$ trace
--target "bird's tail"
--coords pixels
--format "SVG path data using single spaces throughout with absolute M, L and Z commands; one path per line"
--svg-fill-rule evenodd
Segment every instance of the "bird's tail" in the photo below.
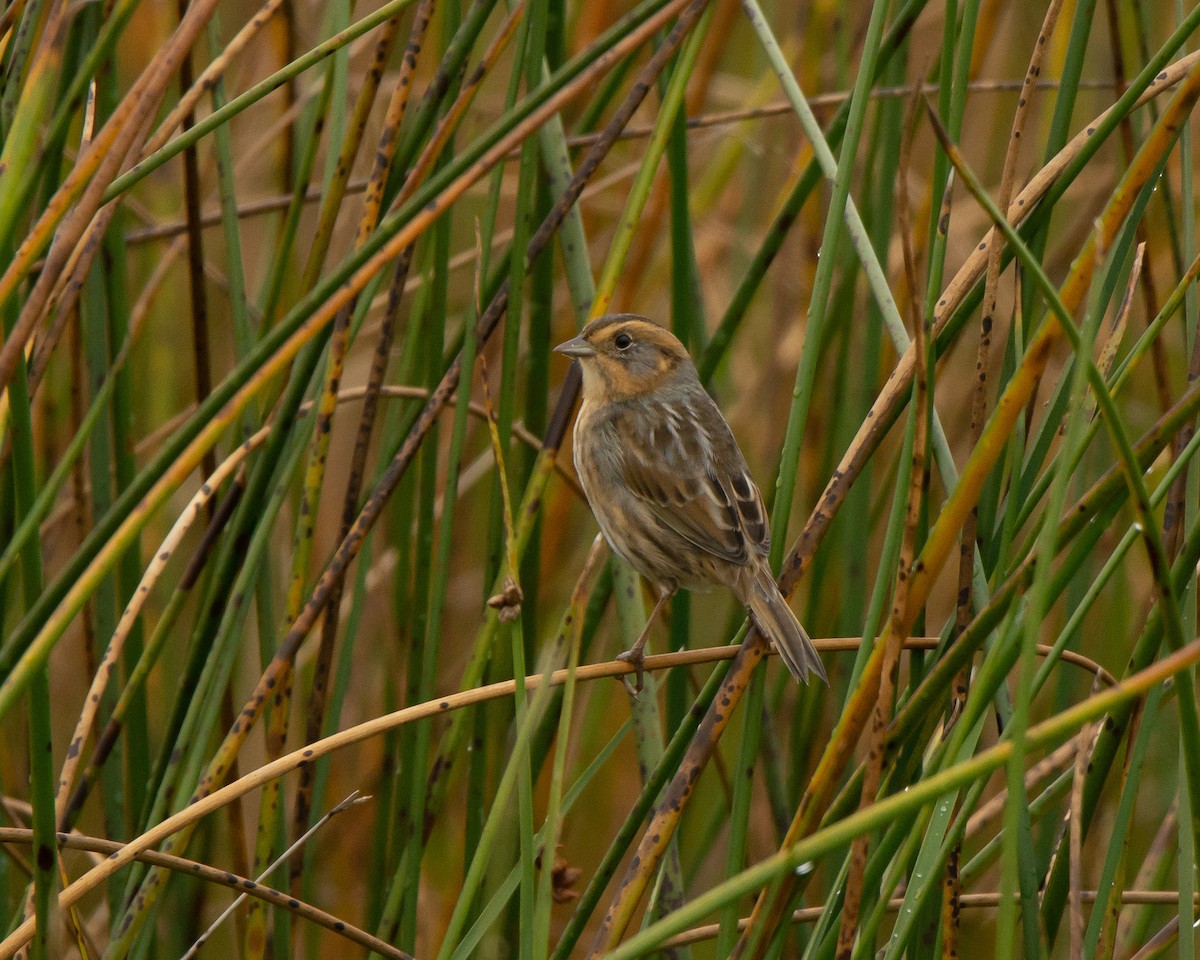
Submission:
M 754 579 L 747 593 L 745 602 L 757 627 L 774 645 L 781 658 L 795 679 L 807 683 L 810 671 L 828 685 L 828 679 L 819 655 L 806 632 L 783 597 L 765 564 Z

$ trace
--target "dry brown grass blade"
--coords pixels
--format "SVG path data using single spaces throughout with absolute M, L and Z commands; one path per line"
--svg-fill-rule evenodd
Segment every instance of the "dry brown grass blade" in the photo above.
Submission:
M 245 894 L 275 908 L 293 913 L 296 917 L 316 924 L 355 944 L 395 960 L 413 960 L 409 955 L 345 920 L 261 883 L 207 864 L 146 849 L 135 857 L 137 861 L 158 866 Z M 63 848 L 108 856 L 120 851 L 123 845 L 115 841 L 69 832 L 59 833 L 58 840 Z M 31 842 L 32 831 L 26 828 L 14 827 L 0 827 L 0 843 L 26 845 Z M 103 862 L 98 855 L 91 862 Z
M 198 105 L 200 101 L 213 87 L 217 80 L 225 74 L 229 66 L 259 33 L 275 16 L 283 5 L 283 0 L 266 0 L 262 7 L 244 24 L 234 36 L 209 63 L 182 96 L 163 121 L 146 142 L 140 153 L 139 160 L 143 159 L 163 147 L 183 122 L 184 117 Z M 219 222 L 220 216 L 218 211 L 215 222 Z
M 474 99 L 484 79 L 512 38 L 524 12 L 524 1 L 514 5 L 478 64 L 464 80 L 456 98 L 444 115 L 411 170 L 407 173 L 405 181 L 393 204 L 397 208 L 411 197 L 425 177 Z
M 323 190 L 323 196 L 314 233 L 316 239 L 305 267 L 302 291 L 306 292 L 319 276 L 333 235 L 335 223 L 343 208 L 343 203 L 352 168 L 359 151 L 384 73 L 391 56 L 402 18 L 398 13 L 383 24 L 374 45 L 371 62 L 366 71 L 364 81 L 358 93 L 348 125 L 348 131 L 339 148 L 331 181 Z M 366 205 L 359 219 L 356 247 L 361 246 L 378 221 L 378 211 L 371 215 Z
M 173 558 L 179 545 L 216 495 L 216 491 L 231 477 L 252 450 L 265 439 L 269 428 L 265 428 L 243 443 L 203 482 L 156 551 L 139 584 L 123 611 L 94 676 L 79 717 L 57 781 L 56 804 L 56 821 L 65 826 L 67 805 L 83 753 L 83 746 L 96 720 L 102 696 L 123 653 L 124 645 L 152 590 Z
M 1089 727 L 1083 730 L 1075 740 L 1074 775 L 1070 795 L 1069 816 L 1070 874 L 1070 891 L 1068 901 L 1070 928 L 1069 957 L 1073 960 L 1083 960 L 1083 937 L 1086 924 L 1083 909 L 1082 888 L 1082 863 L 1083 841 L 1082 819 L 1083 803 L 1083 786 L 1095 728 Z
M 1168 948 L 1178 939 L 1180 918 L 1176 915 L 1135 953 L 1128 960 L 1152 960 L 1163 955 Z
M 1127 328 L 1135 292 L 1143 275 L 1143 268 L 1146 246 L 1144 242 L 1137 246 L 1123 298 L 1108 328 L 1097 345 L 1097 367 L 1107 376 L 1111 369 Z
M 1041 784 L 1051 777 L 1060 773 L 1074 762 L 1079 749 L 1077 736 L 1031 766 L 1027 771 L 1025 777 L 1025 790 L 1027 794 L 1031 793 Z M 995 825 L 1002 816 L 1004 807 L 1007 801 L 1007 789 L 1002 787 L 996 795 L 978 807 L 968 820 L 964 833 L 964 839 L 974 839 L 984 830 Z
M 7 301 L 14 293 L 47 243 L 51 244 L 44 268 L 22 306 L 20 316 L 0 350 L 0 393 L 4 392 L 45 308 L 54 285 L 76 255 L 78 243 L 101 204 L 103 194 L 129 154 L 135 149 L 179 65 L 216 8 L 217 0 L 196 0 L 168 41 L 159 50 L 96 137 L 91 141 L 20 246 L 0 280 L 0 303 Z
M 1136 290 L 1144 275 L 1143 270 L 1145 242 L 1137 246 L 1123 298 L 1107 329 L 1098 334 L 1096 346 L 1096 366 L 1107 378 L 1124 338 Z M 1088 419 L 1095 415 L 1096 401 L 1094 396 L 1088 396 Z M 1165 518 L 1171 516 L 1171 508 L 1168 504 L 1164 521 L 1165 532 L 1169 537 L 1171 530 Z M 1176 451 L 1186 444 L 1186 439 L 1176 442 Z M 1169 401 L 1163 409 L 1169 409 L 1170 405 Z

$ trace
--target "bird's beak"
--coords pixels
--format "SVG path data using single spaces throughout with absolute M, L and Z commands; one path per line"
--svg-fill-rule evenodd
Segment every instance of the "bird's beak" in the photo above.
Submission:
M 560 344 L 553 348 L 555 352 L 557 352 L 573 358 L 583 358 L 596 356 L 596 351 L 581 335 Z

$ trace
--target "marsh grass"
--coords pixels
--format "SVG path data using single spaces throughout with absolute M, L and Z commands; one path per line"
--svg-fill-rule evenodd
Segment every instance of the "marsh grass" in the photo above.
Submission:
M 140 958 L 199 956 L 584 957 L 1192 957 L 1200 822 L 1200 721 L 1196 702 L 1200 359 L 1192 113 L 1200 92 L 1199 11 L 1183 3 L 946 1 L 760 5 L 757 0 L 281 2 L 11 0 L 0 16 L 0 875 L 5 917 L 0 956 Z M 831 687 L 795 687 L 727 592 L 679 597 L 652 638 L 645 693 L 632 700 L 614 656 L 640 632 L 648 609 L 636 575 L 608 555 L 574 481 L 568 451 L 579 377 L 549 347 L 607 310 L 637 310 L 673 328 L 725 409 L 769 504 L 779 581 L 825 654 Z M 249 897 L 213 930 L 237 890 Z

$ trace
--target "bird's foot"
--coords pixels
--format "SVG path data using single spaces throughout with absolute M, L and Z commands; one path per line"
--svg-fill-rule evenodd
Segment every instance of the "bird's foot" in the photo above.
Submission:
M 631 696 L 637 697 L 643 691 L 644 681 L 644 666 L 645 656 L 641 645 L 637 645 L 618 655 L 615 659 L 631 664 L 634 668 L 635 679 L 633 683 L 630 682 L 628 675 L 623 675 L 621 679 Z

